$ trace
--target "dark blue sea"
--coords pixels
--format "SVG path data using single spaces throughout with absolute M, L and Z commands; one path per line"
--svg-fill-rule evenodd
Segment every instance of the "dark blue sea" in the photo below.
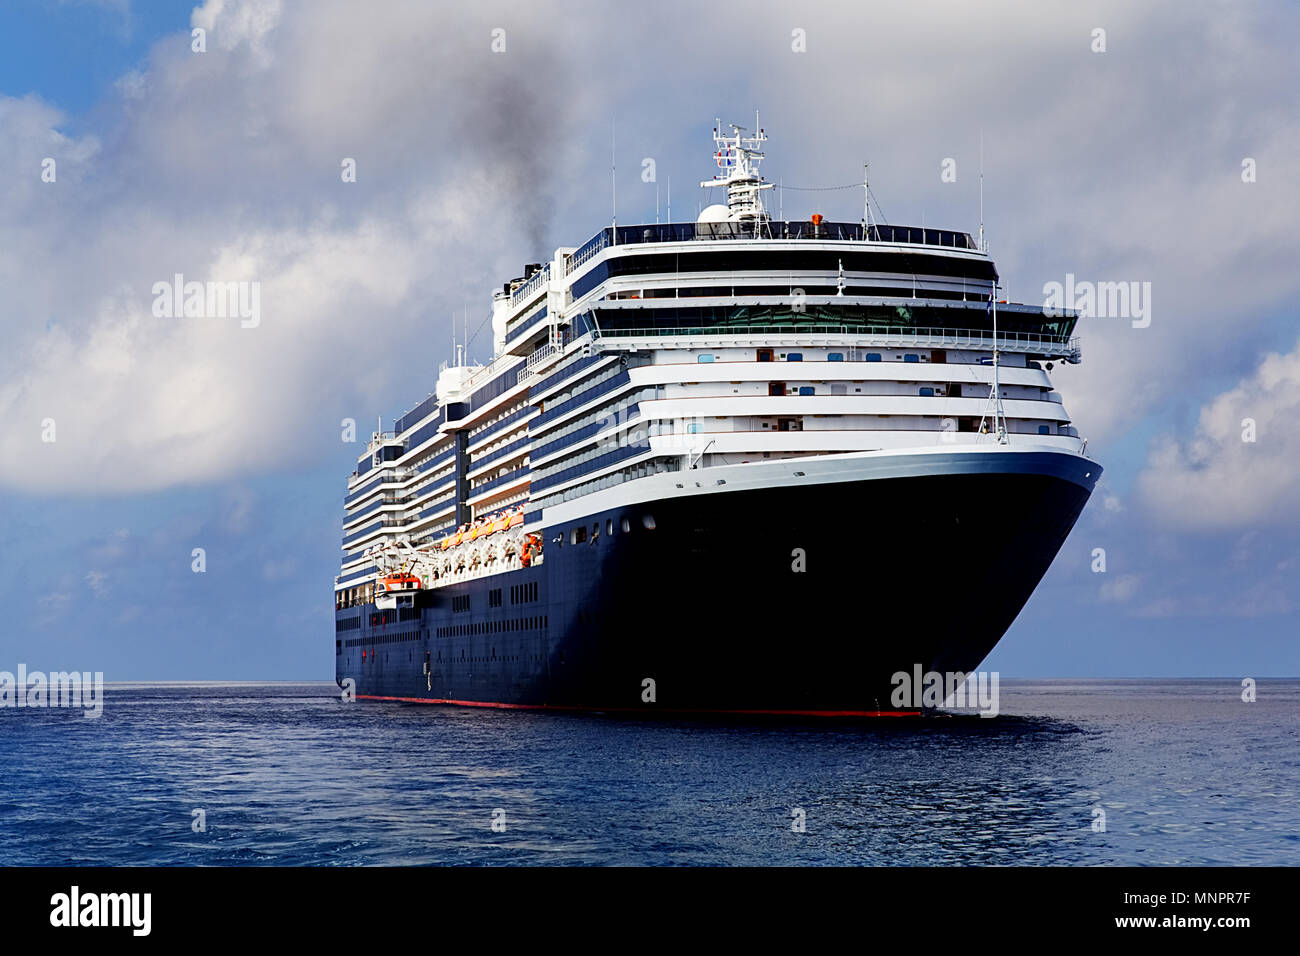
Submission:
M 108 684 L 103 716 L 86 720 L 78 710 L 0 709 L 0 864 L 313 865 L 433 864 L 872 865 L 1231 865 L 1300 863 L 1300 680 L 1260 681 L 1255 703 L 1243 703 L 1239 681 L 1075 681 L 1002 681 L 1001 715 L 858 723 L 649 720 L 594 714 L 558 714 L 342 701 L 334 684 Z

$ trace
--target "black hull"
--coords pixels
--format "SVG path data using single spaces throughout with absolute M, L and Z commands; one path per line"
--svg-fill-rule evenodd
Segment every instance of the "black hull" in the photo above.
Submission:
M 547 528 L 544 564 L 422 592 L 423 607 L 383 614 L 370 605 L 336 612 L 339 622 L 361 615 L 361 627 L 337 632 L 337 680 L 351 679 L 358 697 L 487 706 L 565 708 L 652 713 L 707 712 L 858 715 L 916 712 L 891 706 L 892 674 L 914 670 L 969 673 L 977 668 L 1017 616 L 1060 548 L 1084 506 L 1101 469 L 1092 464 L 1087 481 L 1055 471 L 918 475 L 664 499 L 600 512 L 571 523 L 601 529 L 595 541 L 570 544 L 569 525 Z M 795 569 L 801 550 L 806 570 Z

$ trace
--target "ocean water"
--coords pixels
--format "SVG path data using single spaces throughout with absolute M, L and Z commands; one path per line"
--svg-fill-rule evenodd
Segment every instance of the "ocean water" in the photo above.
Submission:
M 913 865 L 1295 864 L 1300 861 L 1300 681 L 1260 681 L 1256 703 L 1244 703 L 1236 680 L 1130 681 L 1002 681 L 1001 716 L 854 723 L 651 720 L 605 715 L 522 712 L 341 701 L 333 684 L 108 685 L 103 716 L 92 720 L 70 710 L 0 709 L 0 865 L 412 864 Z

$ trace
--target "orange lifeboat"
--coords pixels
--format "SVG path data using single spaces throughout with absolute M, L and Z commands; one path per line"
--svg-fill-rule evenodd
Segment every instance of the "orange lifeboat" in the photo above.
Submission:
M 523 523 L 524 517 L 522 512 L 517 512 L 517 513 L 509 517 L 507 527 L 514 527 Z
M 530 534 L 526 536 L 525 543 L 520 557 L 521 565 L 528 568 L 531 565 L 533 557 L 541 552 L 541 540 L 539 536 L 535 534 Z
M 407 573 L 395 573 L 383 577 L 380 583 L 385 594 L 392 594 L 419 590 L 421 586 L 421 580 L 417 576 Z

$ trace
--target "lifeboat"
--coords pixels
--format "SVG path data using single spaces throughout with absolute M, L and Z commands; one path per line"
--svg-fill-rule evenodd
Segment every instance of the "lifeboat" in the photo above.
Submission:
M 407 573 L 394 573 L 386 576 L 380 580 L 382 591 L 386 594 L 414 591 L 421 589 L 421 580 L 417 576 Z
M 507 527 L 514 527 L 523 523 L 524 517 L 522 512 L 516 512 L 515 514 L 509 517 Z

